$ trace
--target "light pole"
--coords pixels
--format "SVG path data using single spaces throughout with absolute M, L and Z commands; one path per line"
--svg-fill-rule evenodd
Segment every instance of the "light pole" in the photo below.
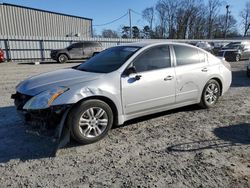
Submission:
M 230 11 L 229 13 L 229 7 L 231 6 L 227 5 L 226 8 L 227 12 L 226 10 L 226 21 L 224 35 L 225 40 L 226 39 L 228 26 L 229 16 Z
M 129 18 L 130 32 L 130 38 L 132 38 L 132 24 L 131 13 L 131 9 L 129 9 Z

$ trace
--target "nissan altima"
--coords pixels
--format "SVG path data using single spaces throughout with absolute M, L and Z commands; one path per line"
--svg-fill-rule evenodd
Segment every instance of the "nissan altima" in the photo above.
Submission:
M 126 121 L 131 119 L 188 105 L 197 104 L 204 108 L 209 108 L 214 106 L 222 95 L 229 89 L 231 82 L 231 68 L 228 63 L 197 47 L 186 44 L 163 42 L 144 43 L 143 42 L 118 46 L 109 48 L 76 67 L 59 70 L 31 77 L 16 86 L 16 93 L 11 96 L 14 99 L 17 110 L 22 113 L 26 121 L 31 123 L 51 129 L 61 130 L 58 126 L 68 129 L 71 137 L 80 143 L 87 144 L 95 142 L 103 138 L 113 125 L 121 125 Z

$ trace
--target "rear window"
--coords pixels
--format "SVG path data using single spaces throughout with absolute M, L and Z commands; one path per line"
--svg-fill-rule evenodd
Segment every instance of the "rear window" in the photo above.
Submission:
M 101 47 L 101 44 L 97 42 L 84 42 L 83 45 L 85 47 Z
M 204 62 L 206 61 L 206 54 L 199 50 L 195 48 L 190 47 L 186 46 L 176 45 L 175 44 L 174 49 L 176 57 L 176 62 L 178 66 L 184 65 L 188 65 L 193 64 Z

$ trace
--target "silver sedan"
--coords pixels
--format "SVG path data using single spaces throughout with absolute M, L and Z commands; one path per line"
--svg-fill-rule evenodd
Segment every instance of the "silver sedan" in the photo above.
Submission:
M 51 72 L 32 77 L 20 83 L 16 88 L 17 92 L 12 97 L 18 110 L 24 114 L 26 120 L 49 128 L 53 128 L 62 127 L 69 130 L 71 137 L 80 143 L 87 144 L 95 142 L 104 137 L 112 126 L 117 125 L 121 125 L 126 121 L 131 119 L 188 105 L 197 104 L 204 108 L 208 108 L 213 107 L 221 96 L 229 89 L 231 82 L 231 68 L 228 63 L 199 48 L 186 44 L 163 42 L 155 43 L 142 43 L 128 44 L 107 49 L 87 61 L 76 67 Z

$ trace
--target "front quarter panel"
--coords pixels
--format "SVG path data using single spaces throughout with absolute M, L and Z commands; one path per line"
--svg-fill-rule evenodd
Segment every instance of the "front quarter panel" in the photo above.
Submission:
M 91 81 L 87 83 L 82 83 L 71 86 L 68 91 L 67 91 L 58 97 L 52 104 L 52 106 L 67 104 L 75 104 L 82 100 L 87 98 L 90 97 L 105 97 L 109 99 L 114 103 L 116 107 L 118 112 L 118 116 L 123 114 L 122 113 L 121 97 L 120 90 L 120 73 L 118 72 L 114 72 L 112 73 L 106 74 L 102 77 L 99 79 Z

